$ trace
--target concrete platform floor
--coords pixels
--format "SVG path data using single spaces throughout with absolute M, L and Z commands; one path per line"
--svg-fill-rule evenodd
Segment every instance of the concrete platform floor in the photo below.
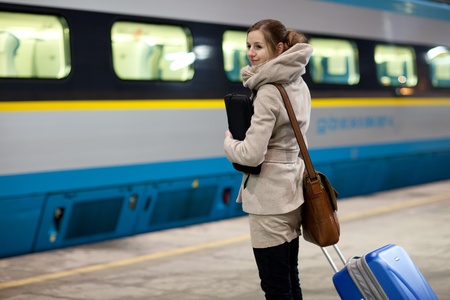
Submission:
M 144 234 L 126 238 L 69 248 L 8 258 L 0 260 L 0 299 L 17 300 L 53 300 L 57 299 L 78 300 L 82 299 L 103 300 L 121 299 L 196 300 L 224 299 L 253 300 L 265 298 L 259 287 L 259 280 L 249 240 L 247 216 L 216 222 Z M 379 193 L 366 196 L 339 200 L 339 214 L 342 232 L 339 247 L 347 258 L 356 255 L 361 255 L 388 243 L 398 244 L 407 251 L 441 300 L 450 299 L 450 180 Z M 301 239 L 299 256 L 301 282 L 305 299 L 318 300 L 339 299 L 331 280 L 333 272 L 319 248 Z

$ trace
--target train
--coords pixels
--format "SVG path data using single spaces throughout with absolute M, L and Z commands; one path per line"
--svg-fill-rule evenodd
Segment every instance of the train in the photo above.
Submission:
M 223 97 L 230 93 L 250 93 L 242 85 L 239 70 L 247 64 L 245 39 L 247 27 L 262 18 L 278 18 L 288 27 L 305 33 L 314 50 L 304 78 L 310 89 L 312 97 L 311 125 L 307 133 L 311 157 L 315 168 L 326 174 L 339 193 L 339 199 L 450 178 L 450 10 L 448 4 L 436 2 L 370 1 L 225 1 L 129 1 L 8 0 L 0 3 L 0 258 L 125 237 L 148 232 L 242 216 L 242 207 L 235 202 L 242 176 L 223 155 L 223 140 L 227 122 Z

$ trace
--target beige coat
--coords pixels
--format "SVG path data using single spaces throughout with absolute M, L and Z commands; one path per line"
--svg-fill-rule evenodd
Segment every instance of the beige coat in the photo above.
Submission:
M 286 111 L 281 95 L 275 86 L 269 83 L 281 83 L 285 88 L 294 108 L 298 123 L 304 135 L 309 126 L 311 107 L 311 99 L 308 87 L 300 76 L 305 73 L 305 67 L 312 53 L 312 47 L 307 44 L 297 44 L 292 47 L 277 57 L 258 67 L 244 67 L 241 72 L 244 80 L 244 85 L 253 91 L 257 91 L 253 104 L 254 108 L 254 114 L 244 140 L 240 141 L 227 137 L 224 142 L 224 148 L 225 154 L 230 161 L 244 165 L 256 166 L 262 163 L 261 173 L 257 175 L 244 174 L 242 183 L 237 201 L 242 202 L 244 211 L 251 214 L 267 215 L 287 213 L 299 207 L 303 202 L 301 180 L 305 168 L 303 160 L 299 156 L 299 148 Z

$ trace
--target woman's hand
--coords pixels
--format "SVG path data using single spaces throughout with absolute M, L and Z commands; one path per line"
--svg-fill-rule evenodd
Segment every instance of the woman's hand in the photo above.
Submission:
M 233 138 L 233 137 L 230 131 L 228 130 L 226 131 L 225 132 L 225 138 Z

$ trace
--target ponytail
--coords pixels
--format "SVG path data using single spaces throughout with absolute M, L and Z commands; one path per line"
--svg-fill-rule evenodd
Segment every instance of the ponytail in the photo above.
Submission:
M 284 39 L 285 50 L 286 50 L 298 43 L 307 43 L 308 41 L 305 35 L 296 31 L 289 29 L 288 31 L 287 29 L 285 40 Z

